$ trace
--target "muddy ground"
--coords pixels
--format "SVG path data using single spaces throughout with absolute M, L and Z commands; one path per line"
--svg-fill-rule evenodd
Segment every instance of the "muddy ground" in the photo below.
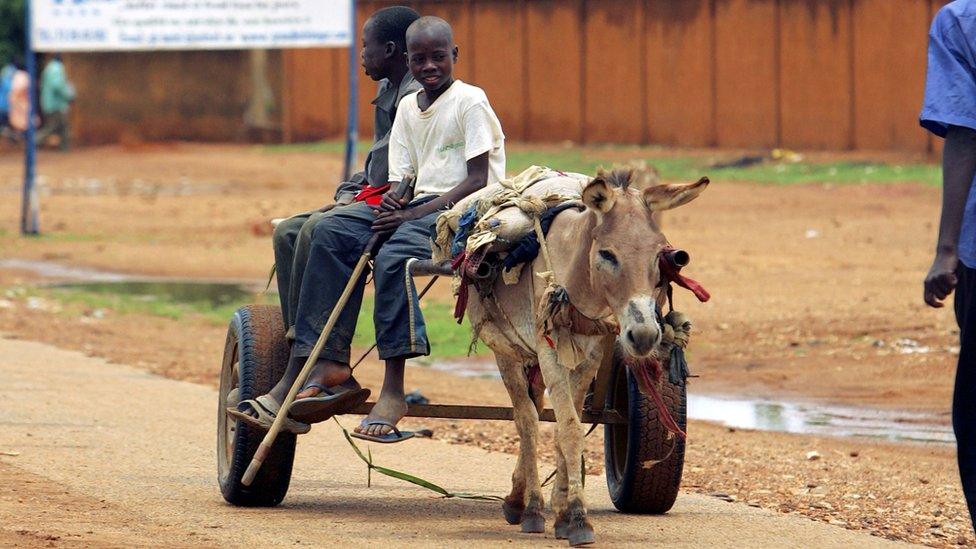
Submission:
M 939 201 L 938 189 L 914 184 L 773 186 L 716 181 L 699 200 L 666 216 L 666 232 L 673 243 L 690 251 L 694 260 L 686 273 L 702 282 L 715 296 L 707 305 L 696 304 L 690 294 L 679 292 L 677 305 L 697 322 L 690 360 L 697 375 L 691 391 L 822 399 L 841 403 L 946 412 L 950 400 L 957 338 L 949 309 L 928 311 L 921 302 L 921 279 L 930 261 Z M 0 256 L 48 260 L 139 274 L 212 278 L 262 279 L 272 263 L 267 220 L 322 204 L 329 198 L 338 170 L 338 155 L 244 147 L 167 145 L 128 150 L 113 148 L 41 155 L 43 238 L 23 240 L 17 236 L 19 156 L 0 157 Z M 706 424 L 693 424 L 684 487 L 699 492 L 728 494 L 731 499 L 808 516 L 892 538 L 940 545 L 974 541 L 956 480 L 953 452 L 946 448 L 882 445 L 856 441 L 730 431 Z M 223 328 L 201 320 L 174 321 L 141 315 L 99 317 L 52 307 L 28 308 L 26 301 L 11 296 L 0 309 L 0 331 L 54 343 L 182 379 L 214 384 L 223 340 Z M 411 370 L 408 383 L 439 402 L 467 402 L 474 393 L 482 403 L 505 403 L 499 383 L 483 380 L 446 380 L 442 374 L 419 368 Z M 511 452 L 515 431 L 506 424 L 430 422 L 439 438 Z M 0 272 L 0 285 L 31 283 L 33 274 L 8 270 Z M 601 469 L 599 434 L 593 434 L 588 462 L 594 474 Z M 376 384 L 380 370 L 366 366 L 363 380 Z M 450 300 L 447 283 L 437 288 L 434 299 Z M 807 462 L 806 452 L 816 449 L 824 458 Z

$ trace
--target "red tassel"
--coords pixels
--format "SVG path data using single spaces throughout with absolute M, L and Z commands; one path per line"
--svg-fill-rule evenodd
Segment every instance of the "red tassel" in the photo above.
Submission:
M 555 349 L 556 347 L 554 342 L 552 338 L 548 335 L 544 334 L 544 338 L 547 342 L 551 349 Z
M 468 298 L 468 284 L 466 279 L 462 275 L 461 284 L 458 290 L 457 300 L 454 311 L 454 317 L 459 325 L 461 324 L 466 310 Z
M 634 361 L 628 361 L 627 365 L 629 370 L 633 373 L 638 382 L 638 386 L 642 394 L 651 398 L 657 409 L 659 419 L 665 428 L 683 440 L 687 439 L 686 434 L 675 421 L 657 389 L 657 382 L 661 379 L 662 369 L 659 361 L 652 359 L 642 359 Z

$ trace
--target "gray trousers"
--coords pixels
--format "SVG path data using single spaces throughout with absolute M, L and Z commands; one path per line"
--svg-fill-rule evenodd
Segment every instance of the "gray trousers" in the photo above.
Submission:
M 331 212 L 321 212 L 317 210 L 296 215 L 284 220 L 276 227 L 273 235 L 276 275 L 282 314 L 286 328 L 293 337 L 295 319 L 302 282 L 308 260 L 312 231 L 316 223 Z
M 295 316 L 295 341 L 292 355 L 300 357 L 309 355 L 373 233 L 371 225 L 375 218 L 372 208 L 363 202 L 332 210 L 312 228 L 311 243 Z M 374 253 L 373 278 L 375 290 L 374 323 L 380 359 L 407 358 L 430 354 L 430 348 L 416 290 L 405 266 L 409 258 L 427 259 L 431 258 L 430 229 L 440 211 L 403 224 L 393 233 L 386 236 Z M 320 357 L 348 364 L 350 356 L 350 349 L 363 296 L 367 275 L 364 271 L 326 342 Z M 428 201 L 434 197 L 424 197 L 413 202 L 411 206 Z
M 59 136 L 59 146 L 60 150 L 65 151 L 69 149 L 69 129 L 68 114 L 65 112 L 56 111 L 44 115 L 44 125 L 37 131 L 36 138 L 38 144 L 43 145 L 44 142 L 51 134 Z

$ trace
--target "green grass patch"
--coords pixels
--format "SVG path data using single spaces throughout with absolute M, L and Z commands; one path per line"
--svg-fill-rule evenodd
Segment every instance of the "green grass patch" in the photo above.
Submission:
M 276 296 L 246 291 L 232 285 L 214 284 L 196 284 L 141 282 L 123 282 L 119 283 L 87 283 L 34 289 L 30 294 L 57 301 L 73 310 L 94 309 L 103 309 L 120 314 L 143 314 L 178 320 L 190 318 L 201 318 L 217 325 L 225 325 L 239 306 L 248 303 L 277 303 Z
M 463 357 L 467 355 L 471 341 L 471 329 L 466 317 L 460 326 L 453 317 L 453 304 L 431 301 L 421 303 L 432 352 L 432 359 Z M 373 311 L 373 301 L 372 296 L 366 296 L 357 321 L 357 328 L 354 340 L 354 346 L 363 347 L 369 346 L 375 340 L 375 334 L 372 315 Z M 478 348 L 479 354 L 487 352 L 483 345 Z
M 262 151 L 269 153 L 314 152 L 341 154 L 345 151 L 345 140 L 328 140 L 303 143 L 271 144 L 260 146 Z M 357 153 L 364 154 L 369 150 L 372 144 L 371 141 L 362 140 L 357 142 Z
M 631 161 L 642 161 L 657 168 L 664 180 L 692 181 L 706 175 L 715 181 L 738 181 L 788 185 L 793 184 L 826 183 L 836 184 L 913 182 L 934 185 L 941 184 L 941 167 L 935 164 L 890 164 L 871 162 L 782 162 L 770 160 L 744 167 L 715 167 L 716 161 L 710 158 L 685 156 L 668 158 L 641 148 L 575 149 L 560 151 L 513 150 L 507 153 L 507 166 L 509 173 L 517 173 L 532 165 L 543 165 L 566 171 L 594 174 L 598 168 Z
M 60 303 L 67 314 L 81 314 L 86 311 L 101 309 L 117 314 L 141 314 L 177 320 L 200 319 L 219 326 L 226 325 L 239 307 L 249 303 L 278 304 L 277 295 L 251 292 L 234 285 L 224 284 L 153 282 L 114 282 L 110 283 L 87 283 L 28 289 L 24 297 L 38 297 Z M 434 358 L 466 357 L 470 344 L 470 326 L 466 321 L 459 326 L 452 317 L 453 304 L 429 301 L 422 304 Z M 372 344 L 375 337 L 372 315 L 373 309 L 373 297 L 367 294 L 359 314 L 353 346 L 364 348 Z
M 843 184 L 884 183 L 920 183 L 930 185 L 941 185 L 941 167 L 937 164 L 913 163 L 897 164 L 849 161 L 823 162 L 804 160 L 797 162 L 767 160 L 744 167 L 714 167 L 719 161 L 726 162 L 735 159 L 726 153 L 670 154 L 666 148 L 623 145 L 561 147 L 552 145 L 538 145 L 513 144 L 507 148 L 507 171 L 512 176 L 532 165 L 542 165 L 565 171 L 593 174 L 598 168 L 635 161 L 644 161 L 658 169 L 665 180 L 692 181 L 706 174 L 715 181 L 738 181 L 788 185 L 816 183 Z M 322 141 L 311 143 L 262 146 L 268 152 L 312 151 L 340 155 L 344 149 L 344 141 Z M 361 140 L 357 149 L 359 153 L 366 153 L 371 143 Z

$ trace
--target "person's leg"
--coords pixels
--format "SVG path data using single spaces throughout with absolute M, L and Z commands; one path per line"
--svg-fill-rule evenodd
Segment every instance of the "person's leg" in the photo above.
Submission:
M 290 282 L 293 276 L 292 272 L 295 255 L 296 243 L 300 231 L 309 219 L 313 212 L 308 212 L 290 217 L 280 222 L 273 232 L 272 243 L 274 251 L 276 277 L 282 314 L 286 331 L 294 325 L 294 309 L 290 307 L 292 302 L 297 300 L 297 296 L 292 299 Z
M 406 359 L 429 354 L 430 348 L 416 290 L 405 266 L 409 258 L 427 259 L 431 257 L 429 228 L 440 212 L 403 224 L 381 248 L 374 262 L 374 279 L 375 293 L 374 320 L 379 357 L 386 361 L 385 377 L 380 396 L 370 414 L 356 431 L 370 436 L 383 436 L 393 430 L 387 425 L 367 425 L 375 420 L 396 424 L 405 414 L 407 410 L 404 394 L 404 371 Z
M 38 147 L 44 147 L 46 139 L 50 136 L 54 128 L 54 113 L 43 114 L 41 126 L 35 131 L 35 142 Z
M 70 138 L 69 131 L 69 127 L 68 112 L 58 112 L 58 133 L 60 140 L 59 147 L 62 152 L 68 151 Z
M 970 513 L 972 524 L 976 526 L 976 455 L 976 310 L 976 271 L 960 264 L 958 272 L 958 283 L 954 300 L 955 313 L 960 330 L 960 349 L 953 398 L 953 425 L 957 443 L 957 457 L 963 491 Z
M 295 337 L 288 366 L 282 378 L 269 394 L 281 403 L 311 352 L 328 318 L 345 288 L 372 232 L 371 225 L 374 218 L 371 208 L 364 204 L 356 204 L 336 210 L 328 219 L 328 223 L 317 223 L 312 231 L 308 260 L 309 267 L 305 271 L 299 296 L 298 308 L 295 313 Z M 325 343 L 315 367 L 306 382 L 332 386 L 341 384 L 351 377 L 349 362 L 350 347 L 361 305 L 366 276 L 364 270 Z M 298 393 L 299 398 L 319 395 L 319 390 L 314 388 Z
M 292 267 L 288 283 L 288 309 L 291 315 L 288 325 L 294 338 L 295 315 L 298 309 L 302 284 L 305 271 L 309 264 L 309 256 L 313 232 L 318 223 L 332 214 L 333 210 L 326 212 L 312 212 L 305 224 L 300 229 L 294 241 Z M 311 269 L 317 269 L 318 265 L 312 265 Z

